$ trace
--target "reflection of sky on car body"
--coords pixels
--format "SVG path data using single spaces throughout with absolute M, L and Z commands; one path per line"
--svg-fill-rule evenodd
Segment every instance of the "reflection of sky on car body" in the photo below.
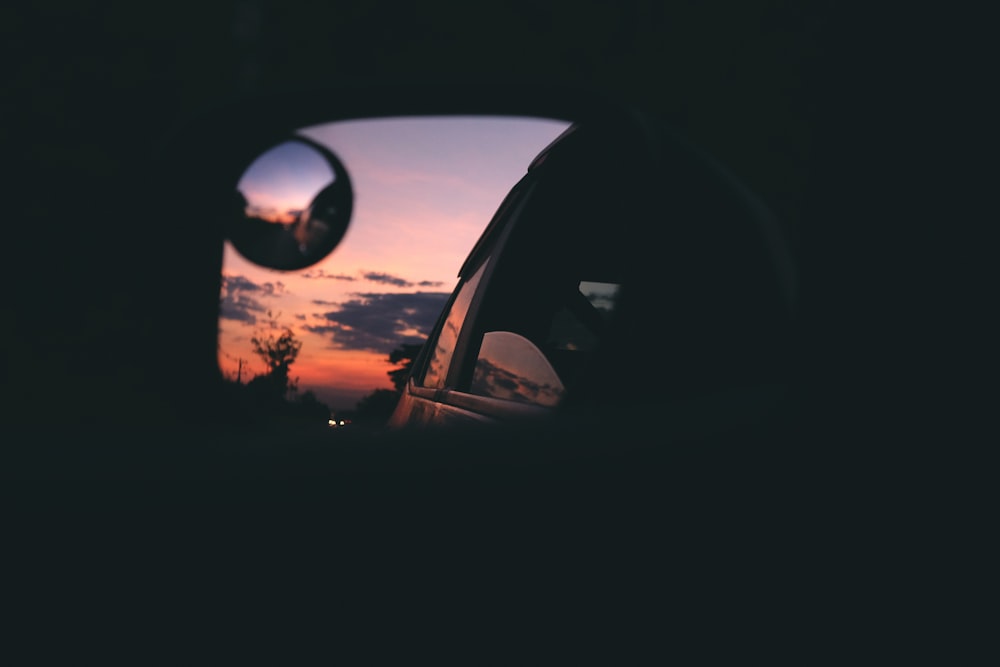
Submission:
M 220 322 L 220 364 L 225 374 L 233 379 L 240 371 L 244 382 L 264 369 L 251 352 L 250 338 L 269 321 L 269 311 L 281 326 L 290 326 L 304 345 L 290 375 L 299 378 L 299 391 L 311 390 L 334 409 L 351 409 L 358 400 L 378 388 L 390 388 L 388 354 L 401 343 L 419 341 L 426 336 L 457 279 L 458 268 L 506 194 L 536 155 L 567 126 L 559 121 L 508 118 L 439 118 L 435 119 L 382 119 L 347 122 L 311 128 L 301 133 L 331 148 L 348 170 L 355 193 L 353 220 L 340 246 L 323 261 L 300 271 L 284 272 L 261 268 L 243 259 L 228 243 L 224 252 L 223 312 Z M 288 200 L 268 202 L 277 210 L 302 208 L 306 203 L 286 175 L 277 174 L 279 186 L 269 192 L 288 192 Z M 264 191 L 264 173 L 248 174 L 248 190 Z

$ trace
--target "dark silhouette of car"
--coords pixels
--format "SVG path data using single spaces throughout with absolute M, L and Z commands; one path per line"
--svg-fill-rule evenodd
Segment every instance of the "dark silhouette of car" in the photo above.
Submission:
M 574 411 L 592 416 L 661 409 L 669 403 L 694 401 L 712 413 L 715 426 L 726 424 L 739 410 L 764 413 L 779 402 L 788 369 L 788 339 L 794 303 L 795 280 L 792 262 L 776 222 L 759 200 L 707 157 L 662 130 L 655 141 L 642 141 L 625 126 L 575 123 L 536 157 L 500 207 L 459 271 L 459 282 L 416 363 L 390 423 L 395 428 L 521 421 Z

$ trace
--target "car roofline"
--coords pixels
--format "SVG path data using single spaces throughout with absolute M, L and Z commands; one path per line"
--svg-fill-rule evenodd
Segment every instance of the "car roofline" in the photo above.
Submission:
M 539 152 L 529 165 L 526 171 L 530 172 L 542 164 L 555 147 L 563 142 L 571 135 L 579 130 L 580 124 L 575 122 L 568 127 Z

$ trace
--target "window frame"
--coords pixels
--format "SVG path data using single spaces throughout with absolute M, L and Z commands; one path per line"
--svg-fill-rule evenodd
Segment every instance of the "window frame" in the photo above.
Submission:
M 454 352 L 450 361 L 444 388 L 439 390 L 434 397 L 435 402 L 456 409 L 499 420 L 547 417 L 557 408 L 471 393 L 469 389 L 482 338 L 488 332 L 483 330 L 481 307 L 486 295 L 493 290 L 493 276 L 509 254 L 510 237 L 521 222 L 526 206 L 530 206 L 540 175 L 545 173 L 544 169 L 532 169 L 515 187 L 518 191 L 516 198 L 510 200 L 509 212 L 495 218 L 463 266 L 463 272 L 467 274 L 479 267 L 480 254 L 486 253 L 490 262 L 476 290 L 461 328 Z

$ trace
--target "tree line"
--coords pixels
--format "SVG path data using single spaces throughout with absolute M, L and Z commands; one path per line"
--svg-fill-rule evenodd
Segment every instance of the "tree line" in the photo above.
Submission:
M 291 375 L 291 370 L 302 348 L 302 343 L 290 328 L 277 326 L 276 319 L 269 313 L 271 328 L 257 331 L 251 339 L 252 353 L 264 363 L 264 372 L 258 374 L 244 384 L 240 378 L 226 380 L 228 398 L 237 410 L 254 418 L 276 418 L 325 426 L 332 415 L 329 406 L 319 400 L 312 390 L 299 392 L 298 378 Z M 377 389 L 360 400 L 353 409 L 339 413 L 336 417 L 361 425 L 382 426 L 389 419 L 404 389 L 414 361 L 422 346 L 418 344 L 402 344 L 389 354 L 387 362 L 395 367 L 387 372 L 395 389 Z

